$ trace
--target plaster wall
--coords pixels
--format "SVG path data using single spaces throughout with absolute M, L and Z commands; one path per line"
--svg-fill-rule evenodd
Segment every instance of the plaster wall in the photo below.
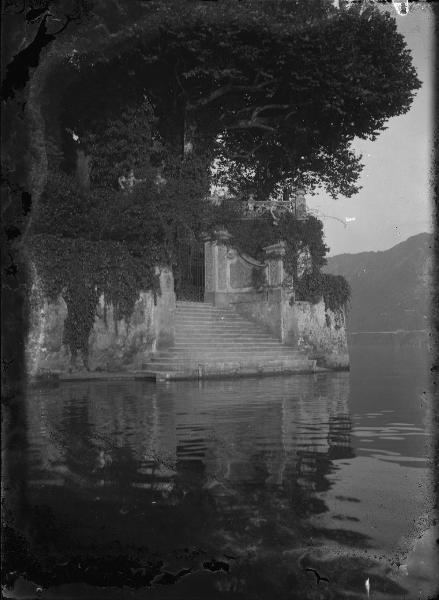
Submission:
M 272 289 L 268 288 L 266 291 L 249 293 L 233 300 L 231 304 L 238 313 L 260 325 L 262 325 L 271 333 L 280 340 L 282 340 L 282 313 L 280 289 Z
M 228 307 L 239 301 L 247 301 L 248 297 L 254 297 L 256 292 L 252 284 L 252 272 L 254 267 L 262 269 L 267 273 L 267 266 L 247 255 L 241 256 L 234 248 L 228 247 L 223 241 L 214 242 L 208 241 L 205 245 L 205 292 L 204 297 L 205 301 L 213 304 L 217 307 Z
M 160 282 L 161 294 L 156 297 L 150 292 L 141 292 L 135 304 L 132 314 L 129 319 L 115 320 L 113 305 L 106 305 L 103 295 L 99 300 L 94 323 L 89 339 L 88 369 L 92 371 L 120 371 L 141 369 L 143 365 L 155 351 L 169 346 L 173 343 L 174 331 L 175 298 L 172 273 L 164 268 L 160 274 Z M 81 353 L 74 359 L 64 341 L 64 323 L 67 316 L 67 306 L 61 295 L 55 302 L 48 302 L 41 294 L 37 279 L 31 294 L 31 317 L 30 330 L 26 347 L 27 369 L 30 376 L 45 373 L 59 373 L 85 370 L 87 366 Z

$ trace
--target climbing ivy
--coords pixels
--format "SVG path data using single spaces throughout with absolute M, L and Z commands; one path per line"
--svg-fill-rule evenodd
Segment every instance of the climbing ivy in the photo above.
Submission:
M 347 310 L 351 296 L 351 289 L 349 284 L 343 276 L 330 274 L 322 274 L 322 294 L 326 307 L 334 312 L 338 311 L 342 308 Z
M 146 170 L 143 180 L 130 191 L 118 190 L 110 186 L 85 188 L 80 186 L 75 176 L 59 170 L 50 172 L 44 192 L 34 212 L 27 245 L 43 287 L 45 296 L 53 300 L 62 295 L 67 305 L 68 312 L 64 329 L 65 341 L 73 355 L 79 351 L 87 355 L 89 335 L 93 325 L 99 298 L 103 293 L 106 303 L 113 305 L 116 319 L 129 318 L 140 291 L 152 290 L 156 296 L 160 285 L 154 271 L 157 266 L 166 265 L 178 270 L 178 257 L 177 246 L 182 235 L 196 238 L 207 228 L 214 227 L 205 199 L 206 177 L 204 168 L 192 156 L 182 160 L 168 160 L 163 172 L 161 185 L 156 185 L 154 169 Z
M 281 216 L 277 224 L 274 223 L 271 217 L 248 220 L 235 218 L 232 212 L 228 228 L 233 237 L 233 242 L 240 250 L 262 261 L 265 256 L 264 247 L 282 240 L 286 242 L 286 253 L 284 261 L 285 267 L 288 273 L 297 276 L 297 264 L 299 255 L 307 249 L 310 254 L 313 267 L 319 270 L 326 262 L 325 256 L 329 248 L 324 244 L 323 235 L 323 226 L 320 220 L 311 215 L 306 220 L 298 220 L 292 213 L 287 213 Z
M 285 271 L 292 279 L 296 294 L 296 299 L 309 301 L 315 303 L 323 297 L 326 308 L 335 311 L 347 307 L 350 297 L 350 288 L 348 282 L 341 276 L 336 276 L 322 273 L 321 269 L 326 263 L 326 255 L 329 249 L 324 242 L 322 221 L 311 215 L 306 219 L 297 219 L 292 213 L 287 213 L 281 216 L 276 225 L 271 217 L 252 219 L 238 219 L 234 213 L 229 211 L 230 221 L 227 226 L 233 237 L 231 243 L 240 250 L 262 261 L 265 259 L 264 247 L 282 240 L 286 243 L 284 262 Z M 310 264 L 302 275 L 299 271 L 299 258 L 305 253 L 309 253 Z M 261 274 L 255 270 L 254 277 L 254 286 L 258 289 L 262 287 Z
M 32 237 L 28 246 L 30 257 L 36 268 L 41 281 L 43 295 L 54 302 L 61 294 L 67 305 L 67 316 L 64 329 L 64 340 L 73 354 L 80 350 L 87 356 L 89 334 L 94 322 L 98 300 L 103 294 L 107 305 L 112 304 L 116 319 L 129 318 L 140 290 L 152 290 L 155 294 L 160 292 L 158 277 L 152 267 L 148 265 L 150 257 L 145 253 L 139 254 L 126 243 L 111 241 L 99 242 L 72 238 L 63 238 L 56 236 L 39 234 Z
M 295 288 L 295 296 L 296 300 L 308 301 L 315 303 L 319 301 L 323 298 L 326 308 L 334 312 L 338 312 L 342 309 L 347 309 L 350 300 L 351 292 L 349 284 L 343 276 L 322 273 L 315 270 L 305 274 L 297 280 Z

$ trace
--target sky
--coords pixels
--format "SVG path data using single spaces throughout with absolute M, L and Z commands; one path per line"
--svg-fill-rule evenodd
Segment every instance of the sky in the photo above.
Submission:
M 415 234 L 433 230 L 432 215 L 433 100 L 434 18 L 430 7 L 421 3 L 410 3 L 410 12 L 406 15 L 398 16 L 392 4 L 388 8 L 396 17 L 398 29 L 405 37 L 408 46 L 412 52 L 414 66 L 423 85 L 418 92 L 408 113 L 391 119 L 385 124 L 388 128 L 373 142 L 356 139 L 353 145 L 355 151 L 362 154 L 364 166 L 359 182 L 362 187 L 358 194 L 350 198 L 339 197 L 336 201 L 323 192 L 307 199 L 308 205 L 324 223 L 325 239 L 330 249 L 329 256 L 345 253 L 385 250 Z

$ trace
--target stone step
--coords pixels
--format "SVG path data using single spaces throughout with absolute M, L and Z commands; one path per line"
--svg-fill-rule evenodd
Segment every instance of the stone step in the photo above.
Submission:
M 245 329 L 241 327 L 233 329 L 220 328 L 210 329 L 200 328 L 199 323 L 198 326 L 194 326 L 190 328 L 184 329 L 179 328 L 175 330 L 175 335 L 188 335 L 197 334 L 201 336 L 216 335 L 227 335 L 231 336 L 238 335 L 248 335 L 252 337 L 255 336 L 259 338 L 269 338 L 274 339 L 274 335 L 264 331 L 260 331 L 252 329 L 249 327 Z
M 186 327 L 193 324 L 197 324 L 201 323 L 205 326 L 212 325 L 221 326 L 225 325 L 234 326 L 246 326 L 253 325 L 252 321 L 246 321 L 239 318 L 226 317 L 196 316 L 190 317 L 186 316 L 180 317 L 179 315 L 175 315 L 176 325 Z M 254 325 L 257 329 L 258 325 L 254 324 Z
M 198 348 L 202 351 L 218 351 L 223 352 L 232 351 L 236 352 L 241 350 L 246 351 L 251 351 L 270 352 L 277 351 L 288 354 L 297 353 L 303 356 L 303 353 L 296 348 L 291 347 L 280 344 L 223 344 L 212 342 L 211 343 L 205 342 L 203 344 L 195 343 L 187 343 L 176 344 L 162 351 L 168 353 L 176 353 L 185 351 L 185 349 L 192 352 Z
M 180 319 L 177 315 L 175 321 L 176 319 L 175 327 L 180 327 L 184 329 L 193 325 L 198 325 L 202 323 L 204 327 L 215 327 L 220 328 L 229 327 L 244 327 L 254 329 L 261 331 L 268 331 L 263 325 L 259 325 L 250 321 L 246 321 L 238 320 L 235 321 L 222 319 L 213 319 L 205 320 L 198 318 L 190 319 Z
M 177 301 L 175 309 L 176 314 L 203 314 L 207 313 L 225 315 L 240 316 L 235 312 L 234 308 L 228 307 L 224 307 L 222 308 L 213 306 L 212 304 L 204 303 L 195 303 L 186 305 L 182 305 L 179 301 Z
M 235 312 L 233 308 L 217 308 L 210 304 L 184 301 L 177 301 L 175 313 L 175 343 L 173 347 L 159 353 L 144 365 L 143 371 L 156 374 L 158 380 L 200 378 L 220 376 L 238 376 L 274 373 L 313 372 L 316 363 L 296 348 L 283 345 L 278 339 L 263 326 L 256 324 Z
M 231 346 L 229 347 L 237 346 L 256 347 L 254 346 L 278 347 L 283 345 L 275 340 L 263 340 L 255 338 L 246 338 L 238 336 L 234 338 L 228 338 L 221 339 L 217 337 L 208 339 L 206 338 L 194 337 L 176 339 L 173 347 L 190 346 L 198 345 L 207 347 L 214 346 Z
M 230 356 L 225 356 L 220 357 L 200 356 L 188 356 L 184 358 L 173 359 L 156 357 L 148 361 L 147 365 L 156 365 L 160 364 L 165 365 L 173 365 L 193 363 L 197 365 L 202 364 L 211 364 L 219 361 L 225 363 L 247 364 L 258 363 L 268 364 L 277 363 L 283 363 L 308 362 L 313 359 L 309 359 L 305 356 L 285 356 L 271 357 L 259 356 L 257 355 L 252 357 L 242 356 Z
M 213 307 L 206 308 L 202 309 L 182 309 L 176 306 L 175 310 L 175 314 L 192 316 L 195 315 L 208 315 L 231 316 L 241 316 L 232 309 L 228 308 L 224 309 L 220 309 Z
M 178 352 L 184 351 L 186 348 L 189 352 L 198 349 L 202 352 L 207 351 L 219 351 L 223 352 L 234 351 L 256 351 L 265 352 L 280 351 L 285 353 L 289 353 L 289 349 L 273 344 L 222 344 L 218 342 L 202 343 L 197 342 L 191 343 L 186 343 L 176 344 L 168 349 Z
M 221 336 L 226 337 L 246 336 L 257 339 L 272 339 L 276 340 L 274 334 L 267 333 L 266 331 L 251 330 L 250 328 L 246 329 L 241 328 L 231 329 L 221 328 L 212 329 L 214 328 L 205 329 L 198 324 L 190 328 L 184 329 L 179 328 L 175 330 L 175 336 L 186 336 L 199 335 L 200 337 L 215 336 Z
M 145 366 L 146 370 L 157 369 L 177 370 L 188 367 L 195 368 L 202 368 L 211 367 L 215 365 L 233 364 L 238 366 L 251 365 L 287 365 L 291 367 L 296 366 L 310 365 L 310 360 L 303 358 L 268 360 L 261 358 L 256 358 L 252 360 L 246 359 L 241 359 L 229 357 L 224 357 L 211 360 L 197 360 L 175 361 L 171 362 L 161 361 L 148 362 Z
M 177 346 L 176 345 L 159 352 L 157 355 L 174 355 L 186 352 L 195 353 L 199 347 L 199 353 L 208 352 L 223 353 L 232 352 L 236 353 L 241 351 L 245 353 L 252 352 L 264 354 L 271 354 L 275 352 L 288 355 L 293 355 L 304 356 L 303 351 L 296 348 L 285 346 L 280 344 L 262 347 L 258 345 L 240 345 L 217 345 L 213 344 L 201 347 L 195 344 L 191 345 L 186 345 L 182 344 Z
M 248 334 L 218 334 L 212 333 L 209 335 L 203 335 L 196 332 L 191 333 L 189 332 L 185 334 L 179 334 L 174 337 L 176 343 L 182 343 L 184 344 L 191 341 L 203 343 L 204 342 L 211 342 L 228 343 L 232 344 L 235 342 L 247 343 L 251 344 L 256 343 L 266 343 L 283 345 L 281 342 L 273 337 L 267 336 L 268 337 Z
M 214 347 L 218 346 L 223 347 L 250 347 L 254 348 L 256 347 L 289 348 L 276 340 L 238 337 L 232 338 L 222 338 L 217 337 L 203 338 L 188 336 L 185 337 L 176 339 L 172 348 L 188 347 L 192 347 L 196 345 L 200 345 L 200 347 Z M 295 349 L 292 346 L 291 349 Z
M 168 363 L 181 361 L 184 362 L 190 361 L 205 362 L 211 362 L 219 359 L 223 359 L 227 362 L 239 362 L 241 359 L 247 361 L 258 361 L 262 360 L 271 361 L 281 361 L 300 360 L 304 359 L 309 360 L 305 355 L 296 354 L 292 355 L 284 354 L 272 355 L 260 354 L 260 353 L 252 355 L 244 354 L 188 354 L 176 356 L 166 356 L 158 355 L 154 356 L 148 360 L 149 363 L 158 362 Z
M 204 327 L 222 327 L 226 326 L 231 327 L 249 327 L 262 330 L 266 330 L 263 325 L 258 324 L 248 320 L 236 319 L 215 318 L 203 319 L 202 317 L 186 318 L 188 317 L 181 318 L 176 315 L 175 318 L 175 326 L 185 328 L 195 324 L 203 324 Z
M 236 344 L 253 346 L 261 344 L 261 345 L 277 347 L 282 345 L 279 341 L 268 338 L 262 338 L 246 336 L 235 336 L 231 337 L 227 336 L 208 336 L 189 335 L 185 336 L 179 336 L 175 338 L 175 346 L 200 344 L 205 345 L 207 344 L 214 345 L 218 344 L 223 345 L 228 345 L 232 346 Z
M 184 330 L 193 327 L 198 327 L 201 323 L 205 329 L 212 328 L 221 330 L 228 329 L 241 329 L 241 328 L 254 330 L 268 333 L 269 330 L 260 325 L 254 324 L 250 322 L 235 322 L 223 321 L 215 319 L 208 322 L 204 322 L 200 319 L 193 319 L 195 320 L 182 322 L 181 320 L 176 320 L 175 328 Z
M 273 335 L 268 329 L 261 326 L 254 325 L 253 327 L 251 323 L 230 323 L 214 321 L 207 323 L 203 323 L 200 319 L 189 323 L 183 323 L 179 322 L 175 327 L 175 331 L 189 331 L 195 329 L 202 331 L 220 331 L 229 332 L 238 331 L 236 332 L 245 331 L 253 331 L 257 333 L 262 333 L 266 335 Z
M 191 369 L 195 370 L 204 369 L 212 369 L 217 366 L 219 370 L 223 370 L 227 366 L 231 368 L 258 367 L 259 368 L 280 367 L 294 369 L 303 368 L 312 369 L 315 361 L 310 360 L 306 359 L 267 361 L 234 361 L 230 360 L 220 361 L 214 361 L 202 363 L 191 361 L 170 364 L 163 362 L 150 362 L 145 364 L 145 368 L 141 371 L 180 371 L 184 369 Z
M 195 353 L 188 352 L 183 354 L 166 356 L 158 355 L 151 358 L 150 362 L 156 361 L 169 363 L 181 361 L 185 361 L 210 362 L 217 360 L 230 361 L 241 360 L 245 361 L 260 360 L 272 361 L 283 360 L 292 360 L 306 358 L 304 355 L 296 354 L 271 353 L 273 354 L 262 353 Z
M 249 320 L 245 320 L 239 317 L 235 318 L 231 317 L 211 316 L 183 316 L 175 315 L 175 325 L 185 327 L 195 323 L 201 322 L 206 326 L 211 325 L 222 326 L 226 325 L 231 326 L 243 326 L 250 327 L 248 326 L 263 328 L 263 325 L 260 325 Z
M 235 327 L 239 326 L 260 328 L 263 329 L 263 326 L 249 320 L 245 320 L 241 318 L 209 316 L 194 316 L 192 317 L 175 315 L 175 322 L 176 326 L 188 327 L 193 324 L 201 323 L 205 326 L 217 326 L 221 327 L 226 325 Z
M 168 371 L 169 370 L 146 371 L 136 377 L 138 379 L 150 379 L 159 382 L 165 382 L 187 380 L 237 378 L 261 376 L 271 376 L 309 374 L 317 371 L 317 367 L 310 365 L 306 365 L 291 367 L 281 365 L 269 366 L 245 366 L 221 365 L 221 367 L 214 367 L 206 369 L 201 372 L 197 369 L 191 369 L 185 368 L 180 370 Z
M 203 305 L 199 307 L 187 308 L 182 308 L 177 303 L 175 310 L 176 314 L 186 314 L 190 315 L 197 314 L 222 314 L 224 315 L 233 314 L 233 309 L 221 309 L 211 306 Z
M 220 309 L 211 305 L 202 304 L 198 306 L 190 307 L 182 307 L 177 302 L 175 309 L 176 313 L 183 314 L 189 313 L 192 314 L 196 313 L 200 314 L 205 313 L 212 313 L 229 312 L 229 309 Z
M 248 322 L 243 323 L 239 322 L 233 323 L 223 321 L 213 320 L 208 322 L 204 322 L 200 319 L 194 319 L 192 322 L 186 322 L 178 321 L 174 329 L 184 331 L 202 327 L 205 330 L 233 331 L 246 330 L 250 330 L 263 333 L 270 334 L 268 328 L 256 325 L 252 326 L 252 324 Z
M 230 352 L 237 353 L 242 352 L 247 355 L 250 352 L 267 355 L 271 355 L 274 353 L 292 356 L 305 356 L 301 350 L 280 345 L 276 346 L 263 347 L 257 346 L 219 346 L 211 345 L 210 347 L 206 346 L 201 348 L 196 345 L 191 346 L 183 345 L 171 347 L 156 354 L 161 356 L 163 355 L 174 356 L 186 353 L 194 354 L 195 353 L 202 354 L 206 352 L 210 353 L 223 354 Z
M 200 361 L 207 360 L 228 359 L 233 360 L 237 359 L 248 360 L 256 359 L 265 360 L 287 360 L 297 358 L 305 355 L 290 354 L 278 352 L 279 353 L 255 352 L 225 352 L 205 351 L 201 352 L 197 351 L 192 352 L 186 351 L 176 355 L 163 356 L 159 355 L 154 356 L 151 360 L 164 360 L 171 361 L 186 360 L 191 359 Z
M 224 352 L 214 350 L 201 352 L 197 351 L 191 352 L 186 350 L 176 353 L 168 353 L 170 354 L 161 353 L 151 358 L 151 360 L 166 360 L 170 361 L 175 360 L 184 360 L 192 358 L 211 360 L 217 357 L 242 357 L 248 359 L 259 357 L 264 358 L 268 360 L 272 359 L 276 360 L 279 358 L 284 359 L 303 357 L 304 355 L 300 353 L 275 352 L 256 351 L 252 352 L 240 351 L 233 352 L 223 351 Z
M 188 308 L 182 308 L 177 304 L 175 308 L 175 314 L 186 314 L 190 315 L 197 314 L 209 314 L 228 315 L 232 315 L 241 316 L 232 308 L 219 308 L 211 306 L 205 305 L 201 305 L 200 307 Z
M 175 322 L 189 322 L 196 321 L 199 319 L 205 322 L 209 322 L 209 321 L 221 323 L 235 323 L 239 322 L 246 323 L 239 315 L 198 314 L 181 314 L 175 313 L 175 317 L 179 320 Z
M 199 306 L 212 306 L 213 308 L 213 304 L 208 302 L 199 301 L 181 300 L 177 300 L 175 305 L 182 306 L 194 306 L 192 305 Z

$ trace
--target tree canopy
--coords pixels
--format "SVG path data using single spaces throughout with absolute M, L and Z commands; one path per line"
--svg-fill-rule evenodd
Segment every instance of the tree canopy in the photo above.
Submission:
M 67 90 L 65 120 L 84 139 L 93 132 L 93 115 L 111 113 L 115 119 L 131 104 L 136 109 L 145 98 L 153 109 L 156 137 L 170 155 L 183 154 L 186 147 L 204 158 L 207 164 L 216 159 L 216 182 L 227 185 L 236 194 L 253 192 L 261 199 L 279 191 L 279 186 L 298 182 L 309 191 L 321 184 L 333 195 L 351 195 L 357 191 L 356 183 L 361 169 L 361 157 L 355 155 L 350 146 L 354 138 L 373 139 L 383 130 L 388 119 L 407 111 L 420 84 L 403 37 L 397 32 L 394 18 L 372 6 L 362 11 L 355 5 L 339 11 L 329 1 L 317 0 L 304 3 L 293 0 L 271 1 L 256 0 L 179 3 L 172 1 L 147 3 L 137 26 L 128 28 L 129 33 L 116 38 L 111 46 L 77 57 L 70 66 L 76 69 L 76 78 Z M 125 19 L 131 18 L 127 9 Z

